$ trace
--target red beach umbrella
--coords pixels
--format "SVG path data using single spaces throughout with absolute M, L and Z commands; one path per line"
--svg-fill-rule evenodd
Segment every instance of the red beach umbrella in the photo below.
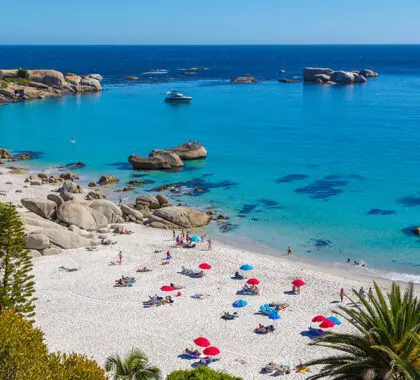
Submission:
M 297 287 L 301 287 L 301 286 L 305 285 L 305 282 L 301 279 L 297 279 L 293 281 L 292 284 Z
M 326 317 L 325 317 L 321 315 L 319 315 L 315 316 L 312 320 L 312 322 L 322 322 L 326 320 Z
M 203 347 L 207 347 L 211 345 L 210 344 L 209 340 L 203 337 L 199 337 L 195 339 L 194 342 L 197 346 Z
M 164 286 L 163 286 L 159 289 L 162 291 L 168 292 L 176 290 L 175 288 L 171 286 L 166 285 Z
M 220 354 L 220 350 L 216 347 L 212 346 L 208 347 L 203 351 L 203 354 L 211 356 L 214 356 Z
M 335 326 L 335 323 L 327 319 L 325 319 L 320 325 L 321 328 L 331 328 Z
M 260 281 L 258 279 L 254 278 L 250 278 L 247 282 L 247 284 L 256 285 L 260 284 Z
M 201 263 L 199 266 L 200 269 L 207 270 L 211 269 L 211 265 L 210 265 L 207 263 Z

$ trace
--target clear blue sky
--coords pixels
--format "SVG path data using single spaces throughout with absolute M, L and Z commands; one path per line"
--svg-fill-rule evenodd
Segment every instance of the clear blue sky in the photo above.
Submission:
M 15 4 L 10 2 L 6 12 L 2 12 L 0 19 L 0 44 L 246 44 L 387 43 L 420 43 L 420 0 L 318 0 L 114 0 L 20 0 Z

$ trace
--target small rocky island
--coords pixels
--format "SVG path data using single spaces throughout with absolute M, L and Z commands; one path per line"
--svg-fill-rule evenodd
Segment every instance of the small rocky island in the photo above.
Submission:
M 377 77 L 379 74 L 369 69 L 358 70 L 352 71 L 335 71 L 329 68 L 318 68 L 306 67 L 303 72 L 304 81 L 309 82 L 321 84 L 352 84 L 363 83 L 367 82 L 367 78 L 372 77 L 370 78 Z
M 36 99 L 41 99 L 51 97 L 59 97 L 68 94 L 73 94 L 89 92 L 97 92 L 103 90 L 100 81 L 104 78 L 99 74 L 90 74 L 81 76 L 71 73 L 64 74 L 55 70 L 36 70 L 14 69 L 0 69 L 0 103 L 12 103 Z
M 149 157 L 144 157 L 136 155 L 132 155 L 128 157 L 128 160 L 135 170 L 163 170 L 175 168 L 179 168 L 184 166 L 183 160 L 192 160 L 204 158 L 207 156 L 207 150 L 201 144 L 189 142 L 167 150 L 155 149 L 149 154 Z

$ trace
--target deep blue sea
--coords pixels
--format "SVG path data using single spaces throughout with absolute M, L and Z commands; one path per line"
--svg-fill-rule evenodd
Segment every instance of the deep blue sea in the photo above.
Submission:
M 101 94 L 66 97 L 0 107 L 0 145 L 13 150 L 29 150 L 39 152 L 42 156 L 29 164 L 47 167 L 82 160 L 88 165 L 79 173 L 85 177 L 114 174 L 124 181 L 133 178 L 148 180 L 135 191 L 139 193 L 165 183 L 184 182 L 187 187 L 203 187 L 206 192 L 178 197 L 185 203 L 218 209 L 231 217 L 224 233 L 214 226 L 211 234 L 240 238 L 245 237 L 283 252 L 290 244 L 296 254 L 315 260 L 344 261 L 348 258 L 364 261 L 368 267 L 387 272 L 389 277 L 420 280 L 420 238 L 411 234 L 411 227 L 420 223 L 420 46 L 65 46 L 0 46 L 0 68 L 50 68 L 81 74 L 96 72 L 104 76 L 104 90 Z M 147 155 L 154 147 L 165 148 L 184 142 L 190 138 L 201 141 L 209 151 L 208 159 L 188 163 L 184 169 L 176 172 L 132 172 L 126 158 L 133 153 Z M 354 69 L 371 68 L 381 74 L 364 85 L 346 86 L 322 86 L 299 83 L 287 84 L 276 81 L 281 77 L 301 79 L 304 66 L 324 66 L 336 69 Z M 192 104 L 173 107 L 163 101 L 166 90 L 175 88 L 193 97 Z M 249 74 L 259 78 L 259 83 L 251 85 L 236 85 L 229 82 L 230 77 Z M 144 71 L 167 69 L 168 75 L 142 76 Z M 123 81 L 126 75 L 139 75 L 143 80 L 136 82 Z M 206 67 L 187 75 L 179 68 Z M 75 137 L 77 144 L 70 144 L 71 135 Z

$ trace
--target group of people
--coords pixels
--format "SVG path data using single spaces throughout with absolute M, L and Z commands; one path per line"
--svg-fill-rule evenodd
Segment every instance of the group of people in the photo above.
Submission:
M 259 326 L 253 330 L 257 333 L 262 334 L 266 334 L 270 332 L 273 332 L 275 329 L 273 325 L 265 326 L 261 324 L 259 324 Z
M 349 257 L 346 262 L 346 264 L 352 264 L 356 266 L 366 267 L 365 266 L 365 264 L 355 260 L 354 259 L 353 263 Z
M 255 285 L 251 285 L 245 284 L 242 289 L 242 292 L 246 294 L 257 295 L 259 294 L 259 288 Z
M 363 286 L 361 287 L 358 292 L 359 295 L 364 299 L 368 298 L 370 301 L 373 297 L 373 290 L 370 286 L 367 294 L 367 296 Z M 346 295 L 343 287 L 340 290 L 340 301 L 343 302 Z
M 177 235 L 176 229 L 172 230 L 173 238 L 176 242 L 177 246 L 180 246 L 184 248 L 193 248 L 197 245 L 191 240 L 191 236 L 188 230 L 186 233 L 183 229 L 180 234 Z M 208 250 L 211 250 L 213 246 L 212 240 L 207 238 L 207 235 L 203 235 L 199 238 L 201 239 L 201 243 L 203 243 L 207 242 L 207 246 Z

